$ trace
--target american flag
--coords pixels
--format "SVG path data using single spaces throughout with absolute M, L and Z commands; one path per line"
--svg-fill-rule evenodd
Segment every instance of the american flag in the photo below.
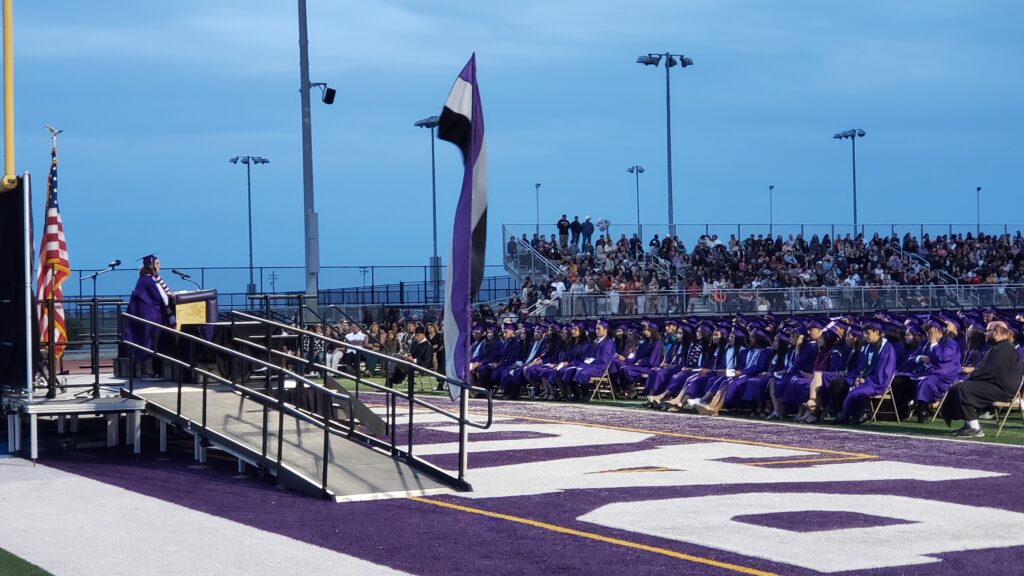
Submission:
M 40 311 L 39 315 L 41 342 L 51 341 L 48 314 L 48 300 L 54 298 L 54 315 L 52 331 L 52 340 L 56 345 L 55 354 L 58 359 L 63 353 L 65 347 L 59 343 L 67 342 L 66 324 L 62 302 L 62 285 L 69 275 L 69 262 L 62 220 L 58 205 L 58 190 L 56 146 L 51 151 L 51 166 L 47 183 L 47 205 L 45 217 L 45 229 L 41 242 L 36 294 Z

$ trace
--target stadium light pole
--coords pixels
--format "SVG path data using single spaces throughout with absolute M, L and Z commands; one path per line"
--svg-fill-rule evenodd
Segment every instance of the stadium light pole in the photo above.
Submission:
M 774 185 L 769 185 L 769 213 L 770 217 L 769 232 L 769 238 L 774 238 L 773 229 L 773 195 Z
M 251 190 L 251 166 L 255 164 L 268 164 L 269 160 L 263 157 L 255 156 L 236 156 L 229 159 L 229 163 L 236 164 L 240 162 L 246 166 L 247 176 L 247 193 L 248 215 L 248 256 L 249 282 L 247 286 L 247 294 L 255 294 L 253 255 L 252 213 Z
M 639 185 L 639 175 L 646 170 L 640 165 L 635 165 L 628 168 L 627 173 L 635 174 L 636 184 L 637 230 L 638 235 L 642 237 L 641 230 L 640 208 Z
M 853 214 L 854 236 L 855 238 L 857 235 L 858 224 L 857 209 L 856 165 L 856 145 L 855 147 L 856 138 L 865 136 L 866 132 L 861 129 L 851 129 L 834 134 L 833 138 L 838 140 L 847 139 L 851 139 L 852 161 L 853 206 Z
M 979 185 L 976 189 L 976 236 L 980 235 L 980 193 L 982 189 Z
M 541 183 L 536 183 L 535 186 L 536 210 L 536 223 L 535 234 L 539 236 L 539 225 L 540 221 L 539 214 L 539 190 L 541 186 Z
M 431 154 L 432 198 L 433 247 L 433 253 L 430 264 L 431 274 L 431 281 L 433 285 L 433 294 L 435 303 L 440 302 L 439 281 L 439 270 L 440 266 L 438 254 L 437 241 L 436 191 L 436 173 L 435 150 L 435 130 L 439 123 L 439 116 L 436 115 L 416 121 L 413 126 L 424 128 L 428 128 L 430 132 Z
M 311 301 L 315 308 L 318 304 L 318 279 L 320 268 L 319 248 L 318 215 L 315 210 L 313 174 L 310 91 L 314 87 L 321 88 L 323 104 L 329 105 L 334 102 L 336 91 L 322 83 L 311 83 L 309 76 L 309 65 L 306 0 L 297 0 L 299 36 L 300 92 L 303 189 L 303 213 L 305 269 L 305 285 L 304 298 L 307 304 Z M 311 321 L 315 318 L 312 313 L 306 317 Z
M 671 122 L 670 93 L 670 69 L 678 64 L 682 68 L 693 65 L 693 60 L 681 54 L 672 54 L 667 52 L 662 54 L 649 53 L 638 57 L 636 62 L 645 66 L 658 66 L 664 57 L 666 89 L 666 122 L 667 144 L 667 166 L 668 177 L 667 181 L 668 203 L 668 213 L 669 235 L 675 236 L 673 191 L 672 174 L 673 176 L 672 164 Z

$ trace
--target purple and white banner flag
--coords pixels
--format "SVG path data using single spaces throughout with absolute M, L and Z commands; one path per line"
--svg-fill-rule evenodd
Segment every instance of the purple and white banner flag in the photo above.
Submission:
M 471 304 L 482 282 L 486 234 L 487 193 L 486 147 L 484 137 L 484 122 L 477 80 L 475 52 L 456 80 L 440 116 L 438 127 L 438 137 L 457 145 L 462 152 L 464 161 L 464 177 L 455 215 L 451 249 L 446 274 L 444 312 L 444 333 L 446 360 L 446 376 L 469 384 Z M 454 400 L 460 396 L 461 388 L 449 386 L 450 395 Z

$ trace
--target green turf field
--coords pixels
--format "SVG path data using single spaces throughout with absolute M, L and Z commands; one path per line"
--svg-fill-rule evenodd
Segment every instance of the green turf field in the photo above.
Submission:
M 7 576 L 52 576 L 50 573 L 0 548 L 0 574 Z

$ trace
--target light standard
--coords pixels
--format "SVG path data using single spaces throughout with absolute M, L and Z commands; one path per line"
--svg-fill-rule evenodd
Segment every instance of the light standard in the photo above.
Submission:
M 769 239 L 774 238 L 773 229 L 773 193 L 774 185 L 769 185 L 769 195 L 770 199 L 769 202 L 770 208 L 769 212 L 770 216 L 769 235 Z
M 639 175 L 646 170 L 640 165 L 635 165 L 628 168 L 627 173 L 635 174 L 636 184 L 636 195 L 637 217 L 637 232 L 638 236 L 642 237 L 641 231 L 640 208 L 639 185 Z
M 434 137 L 435 129 L 439 123 L 439 116 L 432 116 L 420 120 L 414 123 L 415 127 L 430 128 L 431 156 L 432 194 L 433 238 L 433 253 L 430 264 L 431 276 L 431 282 L 433 285 L 433 294 L 435 302 L 440 302 L 439 289 L 439 272 L 440 264 L 438 256 L 437 243 L 436 197 L 436 184 L 435 151 Z
M 639 56 L 636 62 L 640 64 L 658 66 L 664 56 L 665 59 L 666 81 L 666 120 L 667 142 L 668 192 L 668 213 L 669 235 L 675 237 L 674 212 L 672 174 L 671 118 L 670 109 L 670 91 L 669 72 L 670 68 L 678 64 L 683 68 L 693 65 L 693 60 L 680 54 L 676 55 L 667 52 L 663 54 L 657 54 L 651 53 Z
M 535 183 L 536 205 L 536 222 L 535 235 L 539 235 L 539 224 L 540 220 L 539 215 L 539 190 L 541 186 L 541 183 Z
M 306 0 L 297 0 L 298 18 L 300 82 L 300 99 L 302 154 L 303 192 L 304 253 L 305 265 L 305 300 L 307 305 L 311 299 L 313 306 L 318 305 L 318 278 L 320 269 L 319 248 L 318 215 L 315 211 L 313 177 L 310 88 L 319 87 L 322 92 L 322 101 L 328 105 L 333 103 L 336 93 L 334 89 L 329 88 L 323 83 L 311 83 L 309 76 L 308 42 Z
M 976 189 L 976 227 L 976 236 L 980 234 L 980 192 L 982 189 L 979 185 Z
M 268 159 L 257 156 L 236 156 L 229 159 L 232 164 L 236 164 L 240 162 L 246 166 L 247 174 L 247 192 L 248 214 L 248 246 L 249 280 L 247 287 L 247 294 L 253 294 L 256 292 L 253 275 L 253 251 L 252 228 L 251 193 L 251 165 L 256 164 L 265 164 L 270 163 Z
M 857 215 L 857 199 L 856 176 L 856 150 L 855 143 L 857 137 L 864 137 L 867 133 L 861 129 L 851 129 L 834 134 L 833 138 L 841 140 L 847 138 L 851 140 L 852 152 L 852 162 L 853 202 L 853 214 L 854 236 L 857 237 L 858 220 Z

